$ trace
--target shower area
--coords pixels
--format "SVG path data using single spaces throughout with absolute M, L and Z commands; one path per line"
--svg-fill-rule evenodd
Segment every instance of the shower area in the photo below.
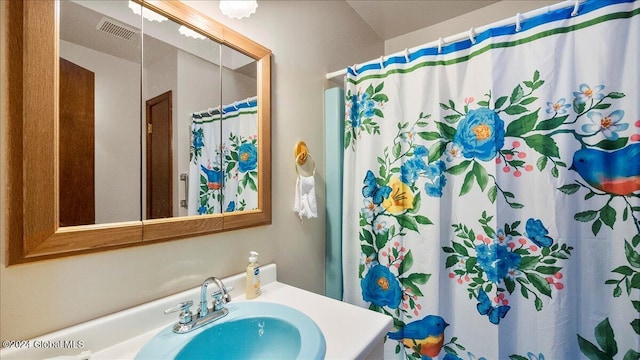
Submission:
M 344 76 L 344 87 L 325 91 L 327 182 L 327 295 L 393 317 L 394 329 L 387 335 L 384 357 L 414 359 L 640 359 L 640 70 L 640 1 L 568 1 L 354 66 L 326 77 Z

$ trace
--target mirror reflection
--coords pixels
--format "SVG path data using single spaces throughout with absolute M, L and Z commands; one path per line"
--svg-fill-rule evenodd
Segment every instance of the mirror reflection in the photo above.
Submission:
M 7 214 L 8 222 L 15 225 L 8 228 L 8 264 L 16 264 L 168 240 L 173 240 L 270 224 L 272 219 L 271 182 L 271 51 L 181 2 L 172 0 L 144 1 L 145 5 L 158 11 L 154 14 L 127 0 L 44 0 L 20 2 L 20 6 L 2 6 L 9 30 L 7 41 L 17 51 L 8 52 L 5 67 L 13 75 L 2 82 L 22 95 L 11 99 L 12 109 L 6 127 L 12 142 L 7 148 L 8 165 L 7 184 L 3 192 L 17 208 Z M 213 137 L 213 149 L 203 165 L 192 162 L 192 148 L 204 146 L 204 140 L 191 135 L 196 132 L 193 114 L 205 111 L 220 130 Z M 212 209 L 201 210 L 199 189 L 218 191 Z M 179 23 L 208 36 L 208 40 L 188 37 Z M 246 126 L 232 120 L 257 112 L 256 120 L 249 120 Z M 147 153 L 164 157 L 166 167 L 159 166 Z M 212 64 L 210 69 L 197 71 L 193 63 Z M 154 188 L 161 177 L 166 178 L 165 187 Z M 191 210 L 198 214 L 222 212 L 222 214 L 187 216 Z M 165 119 L 165 130 L 155 122 L 156 118 Z M 162 134 L 164 139 L 147 138 L 148 134 Z M 162 196 L 157 205 L 151 202 L 157 193 Z M 198 52 L 185 46 L 195 41 Z M 159 178 L 150 172 L 164 168 Z M 191 203 L 189 193 L 196 190 L 196 197 Z M 148 184 L 147 175 L 154 176 Z M 220 43 L 231 47 L 222 49 Z
M 140 35 L 141 19 L 128 8 L 127 1 L 66 1 L 60 1 L 60 85 L 59 106 L 60 110 L 59 131 L 59 190 L 60 226 L 80 225 L 137 220 L 141 220 L 140 191 L 140 149 L 141 39 Z
M 222 68 L 222 106 L 194 112 L 192 118 L 191 136 L 192 136 L 190 177 L 189 215 L 216 213 L 219 207 L 222 212 L 231 212 L 258 209 L 258 113 L 257 90 L 257 61 L 223 45 L 221 54 Z M 220 159 L 221 163 L 211 163 L 211 158 Z
M 60 175 L 59 204 L 60 226 L 96 224 L 257 209 L 258 168 L 257 163 L 258 136 L 257 62 L 252 58 L 208 38 L 167 18 L 128 0 L 61 0 L 60 5 Z
M 143 171 L 145 181 L 143 185 L 146 189 L 143 193 L 143 202 L 146 206 L 143 219 L 155 219 L 187 215 L 187 199 L 189 179 L 191 136 L 191 115 L 194 110 L 205 108 L 219 107 L 221 99 L 221 89 L 220 44 L 184 26 L 165 18 L 154 21 L 144 21 L 143 71 L 143 119 L 145 119 L 145 151 Z M 207 153 L 206 165 L 210 167 L 220 166 L 221 162 L 219 155 Z M 210 213 L 220 213 L 220 204 Z

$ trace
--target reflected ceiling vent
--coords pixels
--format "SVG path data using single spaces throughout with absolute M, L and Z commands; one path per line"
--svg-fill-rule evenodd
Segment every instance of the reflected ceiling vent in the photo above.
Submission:
M 132 42 L 136 39 L 138 32 L 136 29 L 132 28 L 114 20 L 103 16 L 96 26 L 96 30 L 103 32 L 118 38 Z

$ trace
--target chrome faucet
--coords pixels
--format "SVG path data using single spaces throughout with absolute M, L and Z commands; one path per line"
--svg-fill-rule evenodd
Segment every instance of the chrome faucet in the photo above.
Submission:
M 215 281 L 215 277 L 210 277 L 205 280 L 201 286 L 201 299 L 200 306 L 198 310 L 198 313 L 199 317 L 205 317 L 208 313 L 207 296 L 206 298 L 207 292 L 207 288 L 209 284 Z M 219 291 L 222 291 L 221 287 Z
M 193 305 L 193 301 L 189 301 L 181 303 L 169 309 L 165 310 L 164 314 L 180 311 L 178 323 L 174 324 L 173 331 L 176 333 L 183 334 L 191 331 L 224 317 L 228 314 L 228 309 L 225 308 L 225 304 L 231 301 L 231 297 L 228 292 L 233 290 L 233 287 L 227 288 L 221 280 L 215 277 L 209 277 L 203 283 L 201 287 L 201 298 L 200 307 L 194 317 L 189 308 Z M 219 289 L 212 294 L 213 301 L 211 309 L 208 307 L 207 294 L 208 284 L 215 283 Z

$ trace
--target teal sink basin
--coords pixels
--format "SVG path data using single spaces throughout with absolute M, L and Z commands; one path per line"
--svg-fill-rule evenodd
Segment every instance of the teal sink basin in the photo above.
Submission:
M 170 326 L 163 330 L 146 343 L 135 358 L 139 360 L 150 359 L 313 359 L 324 359 L 326 348 L 324 336 L 313 320 L 298 310 L 280 304 L 261 302 L 245 302 L 228 304 L 229 314 L 223 318 L 186 334 L 175 334 Z

